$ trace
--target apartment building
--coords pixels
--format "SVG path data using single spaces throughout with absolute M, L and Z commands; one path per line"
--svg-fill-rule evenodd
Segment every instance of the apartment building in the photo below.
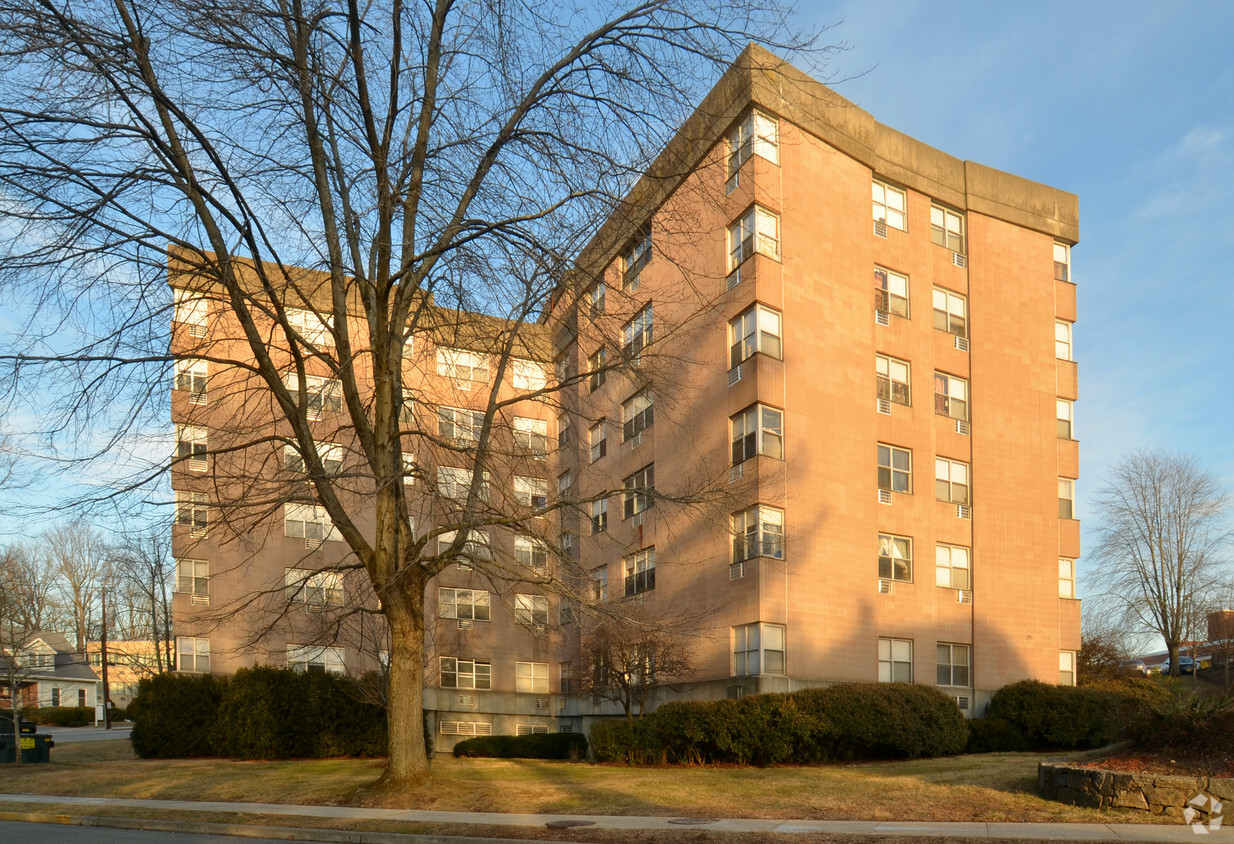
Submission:
M 1074 584 L 1080 533 L 1073 500 L 1080 459 L 1073 421 L 1078 375 L 1071 348 L 1077 306 L 1069 259 L 1078 237 L 1078 203 L 1071 194 L 948 155 L 894 130 L 764 50 L 752 45 L 738 58 L 591 244 L 534 327 L 456 313 L 416 337 L 404 371 L 411 395 L 406 479 L 420 534 L 449 522 L 440 502 L 472 477 L 450 458 L 475 440 L 500 356 L 492 337 L 518 330 L 524 346 L 495 392 L 513 401 L 492 429 L 506 459 L 490 481 L 516 507 L 554 510 L 513 530 L 496 527 L 468 545 L 478 565 L 450 565 L 430 584 L 426 698 L 440 750 L 465 735 L 579 729 L 616 708 L 577 693 L 585 611 L 567 598 L 690 622 L 696 670 L 664 681 L 658 697 L 716 698 L 845 681 L 903 681 L 938 685 L 974 714 L 1001 685 L 1025 678 L 1074 683 L 1080 612 Z M 358 672 L 380 666 L 385 632 L 369 613 L 376 600 L 320 508 L 294 489 L 302 462 L 265 395 L 240 367 L 205 362 L 245 357 L 238 326 L 173 261 L 178 365 L 171 412 L 178 431 L 175 619 L 179 670 L 224 672 L 259 662 Z M 361 496 L 366 488 L 336 389 L 323 370 L 313 383 L 322 447 Z M 554 381 L 561 385 L 550 400 L 518 399 Z M 509 560 L 506 579 L 494 576 L 493 559 Z

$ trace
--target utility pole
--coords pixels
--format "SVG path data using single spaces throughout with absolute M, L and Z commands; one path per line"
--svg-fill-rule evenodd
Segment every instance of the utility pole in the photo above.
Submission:
M 9 624 L 9 653 L 6 660 L 9 673 L 10 695 L 10 700 L 13 729 L 15 756 L 14 762 L 18 765 L 22 764 L 22 756 L 20 718 L 20 706 L 18 700 L 19 691 L 18 656 L 18 651 L 13 619 L 10 615 Z
M 102 626 L 100 642 L 102 676 L 103 694 L 103 704 L 105 724 L 105 728 L 110 730 L 112 726 L 111 721 L 109 686 L 108 675 L 107 634 L 107 611 L 106 588 L 102 588 Z

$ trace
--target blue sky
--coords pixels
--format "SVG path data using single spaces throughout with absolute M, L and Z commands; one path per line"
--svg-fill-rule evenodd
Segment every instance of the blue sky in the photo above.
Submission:
M 1234 394 L 1230 372 L 1234 274 L 1234 4 L 1114 2 L 883 2 L 855 1 L 802 11 L 817 24 L 840 23 L 823 38 L 852 47 L 833 62 L 835 88 L 880 121 L 958 157 L 969 159 L 1079 194 L 1082 242 L 1072 252 L 1079 318 L 1074 332 L 1081 387 L 1075 415 L 1083 468 L 1077 501 L 1080 518 L 1091 518 L 1086 499 L 1119 455 L 1144 447 L 1193 452 L 1230 490 L 1234 490 Z

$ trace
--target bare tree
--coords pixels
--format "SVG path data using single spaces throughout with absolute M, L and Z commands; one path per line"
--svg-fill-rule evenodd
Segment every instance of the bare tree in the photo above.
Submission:
M 155 670 L 159 672 L 172 670 L 174 666 L 172 647 L 171 581 L 175 576 L 169 532 L 163 528 L 152 528 L 149 532 L 128 538 L 116 551 L 116 567 L 114 581 L 119 590 L 126 595 L 128 606 L 127 638 L 152 640 L 154 646 Z
M 88 525 L 78 524 L 58 524 L 40 536 L 51 567 L 55 575 L 58 598 L 64 609 L 75 635 L 76 651 L 83 659 L 93 627 L 100 618 L 100 601 L 103 590 L 110 580 L 113 559 L 111 546 L 102 532 Z
M 1130 626 L 1159 633 L 1167 647 L 1173 676 L 1178 676 L 1180 646 L 1200 635 L 1201 610 L 1226 563 L 1223 554 L 1230 535 L 1225 522 L 1228 500 L 1214 477 L 1202 469 L 1195 457 L 1159 451 L 1140 451 L 1124 456 L 1112 469 L 1096 496 L 1097 544 L 1091 556 L 1101 575 L 1102 590 L 1116 602 Z
M 576 672 L 580 696 L 619 703 L 627 718 L 643 715 L 656 690 L 688 682 L 696 671 L 693 643 L 696 630 L 694 621 L 683 616 L 649 612 L 643 605 L 635 603 L 621 608 L 613 614 L 598 615 L 585 620 L 578 652 L 579 665 Z
M 5 551 L 2 562 L 5 592 L 9 602 L 7 612 L 23 630 L 35 631 L 55 628 L 58 622 L 58 611 L 55 602 L 56 585 L 54 574 L 48 565 L 43 549 L 30 542 L 20 542 L 11 546 Z

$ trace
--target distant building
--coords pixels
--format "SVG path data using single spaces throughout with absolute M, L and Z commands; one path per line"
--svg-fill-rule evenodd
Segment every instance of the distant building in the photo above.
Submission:
M 111 641 L 107 642 L 108 666 L 108 683 L 112 705 L 125 708 L 135 695 L 139 681 L 160 671 L 160 662 L 163 670 L 170 670 L 174 663 L 174 653 L 156 653 L 156 642 L 147 641 Z M 87 662 L 99 677 L 98 698 L 103 701 L 101 641 L 88 641 L 86 645 Z M 159 652 L 163 651 L 163 645 L 158 643 Z
M 20 707 L 96 706 L 99 679 L 80 654 L 76 653 L 64 635 L 45 631 L 37 631 L 17 638 L 18 646 L 4 648 L 3 686 L 0 690 L 0 709 L 12 709 L 12 704 L 9 677 L 15 675 L 19 681 Z

